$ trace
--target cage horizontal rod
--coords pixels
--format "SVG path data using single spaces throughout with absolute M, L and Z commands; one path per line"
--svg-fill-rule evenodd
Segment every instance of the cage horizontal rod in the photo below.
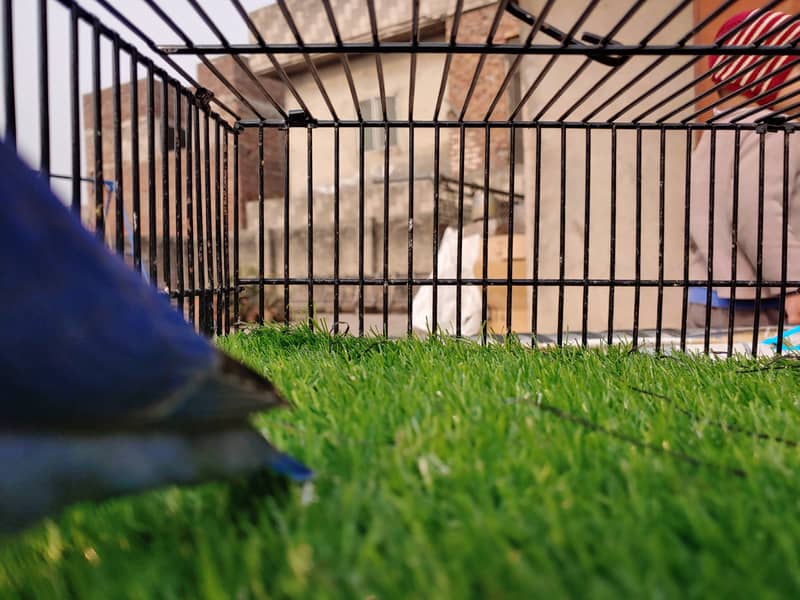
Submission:
M 643 46 L 637 44 L 631 45 L 588 46 L 584 44 L 556 45 L 550 44 L 505 44 L 426 42 L 417 43 L 398 41 L 394 42 L 383 42 L 378 45 L 368 42 L 333 43 L 283 44 L 270 44 L 263 46 L 256 44 L 232 44 L 228 46 L 211 44 L 185 45 L 159 45 L 158 49 L 166 54 L 192 55 L 269 54 L 462 54 L 508 54 L 610 56 L 662 55 L 674 56 L 743 55 L 769 56 L 782 55 L 800 55 L 800 48 L 789 46 L 734 46 L 666 44 Z
M 440 278 L 435 280 L 429 277 L 418 278 L 398 277 L 385 279 L 381 278 L 372 278 L 346 277 L 337 278 L 320 276 L 312 278 L 304 277 L 290 277 L 240 278 L 237 283 L 241 285 L 281 285 L 306 286 L 310 284 L 319 285 L 380 286 L 384 285 L 401 286 L 413 285 L 418 286 L 443 285 L 450 286 L 462 285 L 513 286 L 540 286 L 544 287 L 555 286 L 634 287 L 671 287 L 675 288 L 694 287 L 752 288 L 757 287 L 783 287 L 791 289 L 800 287 L 800 281 L 766 281 L 744 280 L 733 282 L 726 280 L 716 280 L 652 279 L 623 279 L 543 278 L 538 279 L 526 278 Z M 762 301 L 768 300 L 765 296 Z
M 194 289 L 186 289 L 182 291 L 177 290 L 161 291 L 159 293 L 166 298 L 177 300 L 201 297 L 219 293 L 227 294 L 231 294 L 240 290 L 241 286 L 231 285 L 226 286 L 220 286 L 212 288 Z
M 363 121 L 351 120 L 321 120 L 313 122 L 312 126 L 322 128 L 382 128 L 387 126 L 391 128 L 461 128 L 501 128 L 544 129 L 615 130 L 664 130 L 684 132 L 688 129 L 700 131 L 707 130 L 756 130 L 767 127 L 769 131 L 785 131 L 792 134 L 798 126 L 791 122 L 779 124 L 751 123 L 731 123 L 723 122 L 710 124 L 702 122 L 685 124 L 681 123 L 639 123 L 631 122 L 529 121 L 468 121 L 444 120 L 440 121 L 428 120 L 367 120 Z M 246 119 L 236 122 L 236 128 L 304 128 L 310 125 L 306 123 L 290 123 L 280 120 L 263 120 Z

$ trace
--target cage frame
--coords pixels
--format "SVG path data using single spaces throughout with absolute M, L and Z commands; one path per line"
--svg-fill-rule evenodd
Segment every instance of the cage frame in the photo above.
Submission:
M 686 270 L 681 278 L 664 277 L 663 137 L 669 132 L 684 132 L 688 163 L 694 135 L 701 131 L 715 132 L 755 132 L 761 137 L 760 160 L 764 160 L 764 134 L 784 134 L 784 166 L 788 160 L 788 140 L 800 115 L 800 88 L 789 95 L 795 101 L 788 113 L 775 110 L 755 121 L 746 120 L 755 113 L 723 118 L 746 107 L 747 100 L 703 121 L 700 115 L 730 99 L 722 96 L 678 120 L 675 116 L 695 104 L 671 108 L 669 103 L 709 75 L 698 76 L 647 111 L 640 106 L 658 86 L 712 55 L 727 56 L 718 69 L 740 55 L 758 56 L 751 70 L 776 56 L 800 57 L 799 40 L 775 47 L 760 44 L 780 29 L 770 29 L 751 45 L 726 45 L 739 30 L 781 2 L 770 0 L 715 44 L 691 44 L 690 39 L 738 0 L 725 0 L 674 43 L 651 43 L 692 1 L 679 0 L 638 43 L 620 43 L 614 38 L 647 2 L 632 0 L 620 20 L 604 35 L 585 32 L 584 25 L 600 1 L 590 0 L 564 33 L 546 21 L 557 0 L 547 0 L 537 16 L 526 11 L 514 0 L 499 0 L 483 43 L 457 40 L 465 0 L 453 0 L 452 28 L 446 41 L 421 40 L 420 0 L 410 0 L 409 40 L 381 40 L 375 0 L 365 0 L 371 28 L 367 40 L 344 40 L 331 0 L 321 0 L 333 42 L 306 42 L 286 0 L 276 2 L 294 42 L 276 43 L 265 39 L 239 0 L 226 0 L 245 24 L 254 41 L 247 44 L 231 44 L 199 0 L 184 0 L 218 40 L 217 44 L 199 44 L 154 0 L 142 0 L 183 43 L 161 45 L 109 0 L 96 1 L 139 42 L 130 42 L 75 0 L 38 0 L 39 59 L 40 171 L 48 178 L 60 177 L 51 171 L 48 6 L 59 5 L 70 13 L 70 119 L 72 166 L 71 209 L 80 214 L 81 185 L 88 176 L 80 171 L 80 145 L 79 26 L 91 28 L 92 111 L 95 230 L 101 239 L 106 238 L 104 182 L 110 178 L 117 192 L 112 248 L 124 254 L 123 180 L 131 176 L 133 189 L 132 265 L 156 283 L 160 274 L 171 282 L 171 232 L 176 236 L 176 285 L 163 291 L 203 333 L 223 335 L 239 324 L 239 295 L 243 286 L 257 285 L 259 316 L 264 319 L 266 286 L 283 287 L 284 323 L 290 323 L 290 288 L 306 287 L 309 322 L 313 325 L 315 286 L 333 286 L 333 332 L 340 333 L 340 291 L 343 285 L 358 288 L 357 335 L 364 335 L 365 287 L 382 287 L 382 334 L 388 334 L 388 289 L 407 288 L 407 334 L 411 334 L 413 289 L 430 285 L 433 293 L 432 331 L 437 332 L 437 292 L 441 286 L 456 286 L 456 336 L 461 336 L 461 293 L 465 286 L 479 286 L 482 300 L 480 340 L 486 344 L 491 337 L 485 326 L 488 286 L 505 286 L 507 292 L 506 335 L 511 333 L 511 298 L 515 287 L 532 289 L 531 345 L 537 342 L 537 289 L 558 287 L 558 345 L 568 342 L 563 325 L 565 288 L 582 289 L 583 322 L 578 343 L 587 345 L 588 294 L 591 288 L 609 289 L 607 343 L 614 343 L 614 290 L 634 288 L 633 349 L 638 348 L 640 295 L 645 288 L 658 289 L 655 351 L 661 351 L 663 290 L 682 288 L 680 347 L 686 349 L 688 287 L 706 289 L 706 317 L 703 352 L 710 353 L 711 294 L 714 287 L 730 287 L 734 295 L 729 311 L 727 351 L 732 354 L 735 289 L 757 288 L 751 353 L 757 354 L 761 289 L 780 287 L 777 350 L 782 353 L 786 294 L 800 286 L 800 282 L 787 279 L 788 175 L 783 182 L 782 279 L 737 280 L 716 278 L 710 265 L 707 279 L 691 279 L 688 274 L 688 240 L 684 234 Z M 513 276 L 515 202 L 508 202 L 508 269 L 505 277 L 487 277 L 487 260 L 490 136 L 497 130 L 510 137 L 508 197 L 515 198 L 514 138 L 529 130 L 536 131 L 536 182 L 540 181 L 541 132 L 549 130 L 560 132 L 563 152 L 567 131 L 586 131 L 586 180 L 590 177 L 591 131 L 606 131 L 611 135 L 613 157 L 619 133 L 634 131 L 640 150 L 642 132 L 658 133 L 661 141 L 658 278 L 641 277 L 641 186 L 637 190 L 637 270 L 634 278 L 614 276 L 614 236 L 611 232 L 609 277 L 589 276 L 588 183 L 582 277 L 567 277 L 564 270 L 566 201 L 562 190 L 560 222 L 561 270 L 556 278 L 538 274 L 538 215 L 534 228 L 532 276 Z M 384 129 L 385 174 L 389 167 L 389 130 L 405 131 L 409 143 L 407 275 L 390 276 L 384 247 L 382 270 L 372 276 L 365 275 L 364 140 L 367 128 Z M 434 222 L 436 226 L 442 179 L 440 147 L 442 132 L 458 132 L 461 176 L 458 180 L 458 276 L 438 276 L 438 226 L 430 241 L 414 238 L 414 135 L 420 130 L 434 131 Z M 686 57 L 690 60 L 608 118 L 597 118 L 610 101 L 575 118 L 589 91 L 553 119 L 546 114 L 591 62 L 609 67 L 594 89 L 603 88 L 631 57 L 653 57 L 648 69 L 670 57 Z M 313 142 L 317 130 L 333 131 L 335 172 L 333 276 L 314 275 Z M 461 266 L 464 217 L 464 137 L 471 129 L 484 131 L 484 211 L 481 276 L 463 277 Z M 339 142 L 341 131 L 357 131 L 359 142 L 358 276 L 340 276 L 339 234 Z M 266 277 L 265 271 L 264 131 L 279 131 L 284 139 L 283 276 Z M 249 129 L 258 131 L 258 276 L 240 276 L 239 209 L 240 135 Z M 305 129 L 307 142 L 307 275 L 291 276 L 289 265 L 289 132 Z M 134 163 L 138 165 L 141 139 L 147 137 L 145 186 L 138 171 L 124 172 L 121 95 L 122 55 L 128 56 L 132 112 L 139 117 L 139 73 L 145 72 L 146 133 L 133 126 L 129 140 Z M 16 108 L 13 0 L 2 0 L 5 137 L 13 144 L 20 132 Z M 585 60 L 563 88 L 531 119 L 523 119 L 520 112 L 559 57 L 580 56 Z M 407 118 L 388 118 L 383 59 L 398 54 L 409 57 Z M 417 57 L 429 54 L 445 56 L 432 119 L 415 114 Z M 514 58 L 483 119 L 466 119 L 487 58 L 498 54 Z M 355 56 L 374 56 L 383 118 L 363 118 L 350 59 Z M 101 95 L 101 43 L 111 43 L 113 116 L 113 178 L 104 167 Z M 462 105 L 453 118 L 439 118 L 453 58 L 462 54 L 478 59 Z M 523 57 L 541 56 L 550 58 L 505 119 L 491 117 Z M 335 108 L 314 60 L 325 55 L 341 65 L 357 118 L 343 118 Z M 282 55 L 301 55 L 332 118 L 313 114 L 281 60 Z M 252 115 L 243 115 L 201 85 L 174 57 L 194 55 Z M 278 116 L 270 118 L 207 57 L 230 55 Z M 242 56 L 264 55 L 300 109 L 280 103 L 264 86 Z M 161 159 L 161 173 L 168 173 L 169 111 L 174 110 L 179 136 L 182 115 L 186 115 L 187 147 L 176 144 L 173 180 L 168 176 L 161 181 L 161 206 L 156 206 L 156 156 Z M 523 43 L 496 42 L 495 37 L 502 18 L 509 14 L 529 27 Z M 429 242 L 434 270 L 430 277 L 414 276 L 414 251 Z M 149 205 L 148 261 L 143 263 L 139 212 L 142 201 Z M 609 101 L 619 96 L 626 84 L 610 89 Z M 725 81 L 702 93 L 701 98 L 724 88 Z M 162 231 L 156 231 L 155 214 L 161 210 Z M 556 44 L 537 41 L 541 33 L 555 40 Z M 155 148 L 156 127 L 160 127 L 161 148 Z M 795 15 L 780 27 L 787 28 L 800 19 Z M 560 177 L 564 182 L 567 168 L 562 157 Z M 155 117 L 157 100 L 161 103 L 161 119 Z M 713 238 L 713 214 L 707 229 Z M 757 218 L 764 219 L 763 201 Z

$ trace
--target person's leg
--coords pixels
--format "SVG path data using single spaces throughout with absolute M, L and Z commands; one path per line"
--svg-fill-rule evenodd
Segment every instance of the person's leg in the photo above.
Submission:
M 687 308 L 686 327 L 688 329 L 702 329 L 705 327 L 706 317 L 706 306 L 699 304 L 689 304 Z
M 704 329 L 706 324 L 706 306 L 699 304 L 689 304 L 687 311 L 687 328 Z M 712 308 L 710 312 L 710 328 L 713 329 L 727 328 L 729 321 L 728 309 L 724 308 Z M 739 319 L 739 311 L 736 311 L 735 319 Z M 751 314 L 751 324 L 752 322 L 752 312 Z
M 743 310 L 739 309 L 735 313 L 734 327 L 740 327 L 753 329 L 755 322 L 755 311 L 751 309 Z M 766 309 L 762 308 L 759 313 L 759 320 L 758 324 L 759 328 L 775 326 L 778 324 L 779 310 L 774 308 Z
M 706 319 L 706 307 L 700 304 L 688 304 L 686 325 L 687 329 L 705 329 Z M 734 328 L 753 329 L 755 321 L 755 312 L 751 309 L 735 309 L 734 314 Z M 711 308 L 710 329 L 727 329 L 729 324 L 729 312 L 727 308 Z M 772 327 L 778 325 L 779 309 L 761 309 L 759 316 L 759 328 Z

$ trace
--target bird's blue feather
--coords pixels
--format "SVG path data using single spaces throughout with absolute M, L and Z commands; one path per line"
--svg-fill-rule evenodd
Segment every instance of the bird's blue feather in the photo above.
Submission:
M 119 258 L 109 253 L 52 194 L 42 178 L 29 170 L 6 143 L 0 145 L 0 407 L 0 530 L 15 530 L 74 501 L 122 494 L 170 483 L 186 483 L 241 474 L 269 468 L 292 479 L 305 481 L 313 475 L 307 467 L 274 449 L 246 420 L 252 412 L 285 404 L 270 383 L 251 370 L 222 355 L 191 329 L 174 309 Z
M 0 408 L 0 424 L 27 421 L 63 423 L 75 421 L 113 419 L 143 409 L 177 389 L 191 377 L 208 370 L 215 361 L 215 350 L 186 324 L 179 314 L 118 257 L 106 251 L 51 192 L 42 178 L 26 167 L 4 141 L 0 145 L 0 328 L 3 332 L 0 348 L 0 379 L 4 386 Z
M 314 476 L 314 472 L 306 466 L 298 461 L 287 455 L 276 451 L 269 461 L 269 466 L 272 471 L 276 473 L 284 476 L 294 481 L 301 482 L 312 480 Z

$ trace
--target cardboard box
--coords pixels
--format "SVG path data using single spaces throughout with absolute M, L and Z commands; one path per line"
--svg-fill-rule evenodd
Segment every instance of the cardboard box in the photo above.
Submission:
M 507 308 L 508 286 L 504 284 L 489 286 L 487 291 L 488 331 L 503 334 L 507 332 Z M 489 279 L 506 279 L 508 275 L 508 236 L 504 234 L 488 237 L 487 271 Z M 515 285 L 512 290 L 511 299 L 511 331 L 518 333 L 530 333 L 530 311 L 528 286 Z M 514 235 L 512 257 L 512 278 L 526 278 L 528 274 L 526 257 L 527 251 L 527 239 L 524 234 L 518 233 Z M 474 267 L 477 278 L 482 277 L 482 263 L 479 259 Z

